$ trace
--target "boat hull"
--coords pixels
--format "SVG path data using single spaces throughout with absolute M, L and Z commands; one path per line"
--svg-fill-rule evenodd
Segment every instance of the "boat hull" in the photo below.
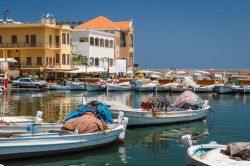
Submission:
M 155 87 L 151 86 L 140 86 L 142 87 L 138 87 L 134 88 L 137 90 L 135 91 L 142 92 L 152 92 L 156 91 L 156 85 Z
M 43 155 L 56 154 L 69 152 L 86 150 L 94 148 L 108 144 L 117 140 L 120 134 L 123 130 L 123 127 L 120 125 L 112 130 L 108 130 L 104 132 L 100 132 L 83 134 L 60 135 L 56 135 L 32 137 L 4 138 L 0 139 L 1 144 L 0 145 L 0 159 L 3 160 L 25 157 L 39 156 Z
M 194 92 L 203 93 L 209 93 L 213 92 L 213 87 L 198 87 L 193 89 Z
M 193 90 L 193 88 L 189 88 L 175 87 L 171 87 L 170 90 L 172 92 L 178 92 L 191 91 Z
M 86 87 L 87 91 L 105 91 L 106 90 L 106 86 L 105 85 L 97 84 L 86 84 Z
M 113 85 L 107 85 L 107 91 L 131 91 L 133 89 L 132 86 L 127 86 Z
M 157 91 L 162 92 L 169 92 L 170 91 L 170 87 L 168 86 L 164 86 L 160 85 L 158 86 L 157 87 Z
M 113 115 L 117 116 L 117 115 L 119 111 L 123 111 L 124 112 L 124 116 L 128 117 L 129 119 L 128 125 L 132 126 L 137 125 L 154 125 L 165 124 L 176 123 L 192 121 L 204 118 L 207 116 L 208 111 L 210 108 L 211 107 L 206 107 L 208 108 L 200 110 L 184 111 L 168 111 L 170 112 L 162 111 L 156 112 L 146 111 L 142 111 L 142 109 L 136 109 L 133 111 L 128 111 L 124 110 L 114 109 L 111 107 L 110 109 Z
M 69 90 L 74 91 L 85 90 L 86 89 L 84 85 L 82 84 L 69 84 L 68 87 L 69 85 Z
M 218 93 L 219 94 L 234 93 L 236 93 L 236 89 L 230 86 L 215 86 L 214 91 Z
M 242 87 L 238 89 L 239 93 L 250 93 L 250 87 Z

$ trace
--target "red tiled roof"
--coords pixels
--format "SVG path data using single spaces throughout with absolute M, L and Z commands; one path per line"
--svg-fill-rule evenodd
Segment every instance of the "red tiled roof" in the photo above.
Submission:
M 130 21 L 122 22 L 113 22 L 109 19 L 105 17 L 101 16 L 100 16 L 96 18 L 91 20 L 76 27 L 74 28 L 77 29 L 104 29 L 121 28 L 129 28 L 130 24 Z

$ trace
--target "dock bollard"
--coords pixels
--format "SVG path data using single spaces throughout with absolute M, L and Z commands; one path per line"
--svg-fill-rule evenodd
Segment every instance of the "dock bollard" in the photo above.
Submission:
M 126 117 L 124 117 L 122 122 L 123 128 L 123 129 L 119 136 L 119 142 L 124 142 L 125 137 L 126 129 L 128 122 L 128 118 Z

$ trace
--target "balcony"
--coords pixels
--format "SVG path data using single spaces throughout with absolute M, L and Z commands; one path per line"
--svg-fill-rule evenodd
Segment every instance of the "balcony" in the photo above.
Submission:
M 25 43 L 20 42 L 16 43 L 0 43 L 0 48 L 16 48 L 14 49 L 19 48 L 60 48 L 60 44 L 58 43 L 41 42 L 29 43 Z

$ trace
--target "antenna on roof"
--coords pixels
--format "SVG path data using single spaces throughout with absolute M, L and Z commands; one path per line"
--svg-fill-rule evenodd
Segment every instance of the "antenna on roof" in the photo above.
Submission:
M 9 21 L 10 11 L 8 8 L 6 11 L 5 9 L 3 20 L 5 23 L 8 19 Z

